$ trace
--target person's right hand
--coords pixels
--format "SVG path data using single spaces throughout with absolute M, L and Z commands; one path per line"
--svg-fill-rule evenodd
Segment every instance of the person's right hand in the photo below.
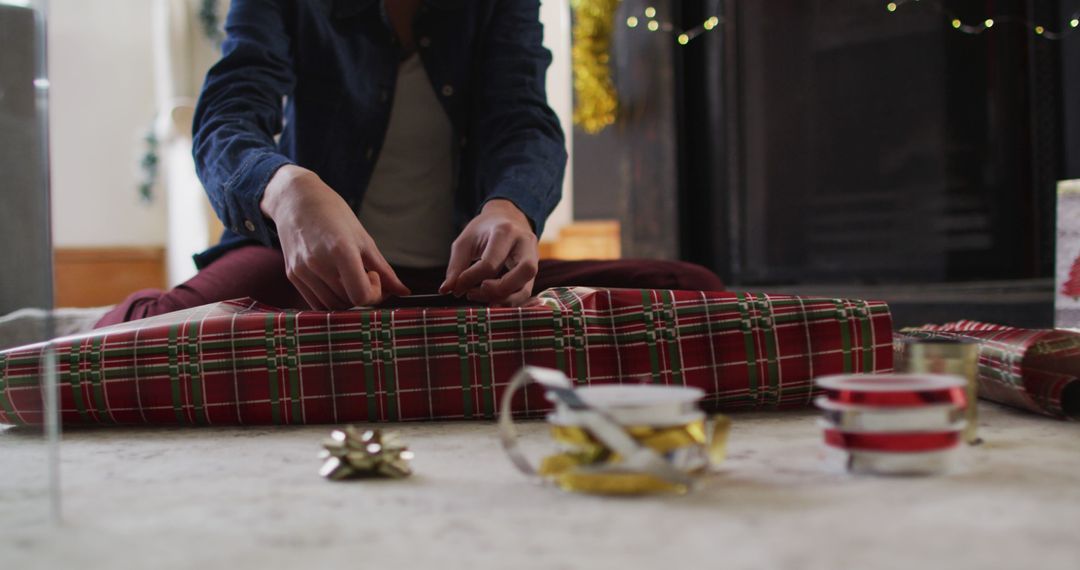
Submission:
M 409 295 L 410 291 L 399 279 L 346 202 L 311 170 L 287 164 L 278 170 L 267 185 L 260 206 L 264 214 L 275 222 L 284 256 L 288 278 L 312 308 L 317 310 L 340 309 L 356 306 L 378 304 L 391 295 Z

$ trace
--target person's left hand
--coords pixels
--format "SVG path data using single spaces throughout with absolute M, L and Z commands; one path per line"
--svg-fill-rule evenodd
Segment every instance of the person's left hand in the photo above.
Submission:
M 538 267 L 538 251 L 537 238 L 524 214 L 509 200 L 495 199 L 486 203 L 479 214 L 465 228 L 452 245 L 446 279 L 439 289 L 440 294 L 465 295 L 469 300 L 497 306 L 519 306 L 530 298 Z

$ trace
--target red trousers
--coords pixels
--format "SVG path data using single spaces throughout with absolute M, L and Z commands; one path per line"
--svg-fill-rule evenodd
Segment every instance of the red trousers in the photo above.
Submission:
M 284 260 L 280 250 L 253 245 L 238 248 L 227 253 L 203 269 L 193 278 L 169 291 L 151 289 L 135 292 L 104 316 L 95 326 L 101 327 L 235 298 L 249 297 L 266 304 L 285 309 L 310 309 L 308 305 L 286 276 Z M 644 260 L 582 261 L 541 260 L 534 286 L 534 293 L 556 286 L 577 286 L 718 291 L 724 289 L 721 279 L 706 268 L 687 262 Z M 436 293 L 445 276 L 445 268 L 414 269 L 410 268 L 395 268 L 396 273 L 414 294 Z

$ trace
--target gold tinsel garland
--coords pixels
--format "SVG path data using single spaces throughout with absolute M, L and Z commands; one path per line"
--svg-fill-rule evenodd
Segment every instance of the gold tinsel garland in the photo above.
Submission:
M 574 18 L 573 31 L 572 63 L 575 98 L 573 121 L 589 133 L 596 133 L 614 123 L 618 107 L 618 98 L 611 76 L 609 62 L 615 12 L 622 0 L 571 0 Z

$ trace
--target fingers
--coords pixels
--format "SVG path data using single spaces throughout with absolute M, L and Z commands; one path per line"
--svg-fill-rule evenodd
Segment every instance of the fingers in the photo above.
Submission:
M 497 278 L 501 269 L 506 266 L 507 259 L 517 240 L 500 235 L 494 230 L 492 235 L 489 239 L 480 259 L 473 263 L 459 275 L 453 288 L 455 295 L 460 296 L 481 284 L 484 280 Z
M 451 254 L 447 270 L 446 278 L 443 283 L 439 288 L 439 293 L 445 295 L 455 291 L 459 275 L 466 269 L 467 269 L 473 260 L 473 242 L 466 230 L 451 246 Z
M 538 270 L 536 261 L 531 259 L 517 262 L 511 270 L 499 278 L 486 280 L 481 283 L 481 289 L 495 301 L 497 302 L 517 292 L 529 284 L 530 288 L 532 282 L 535 278 Z
M 468 299 L 475 302 L 485 303 L 495 307 L 514 307 L 523 305 L 532 299 L 531 292 L 534 281 L 530 279 L 522 288 L 507 295 L 503 295 L 495 297 L 489 293 L 491 281 L 485 281 L 480 288 L 474 289 L 467 294 Z
M 487 302 L 494 304 L 509 304 L 516 306 L 527 300 L 530 295 L 534 280 L 538 271 L 538 257 L 536 248 L 530 241 L 518 239 L 515 243 L 506 263 L 511 266 L 510 271 L 500 277 L 483 281 L 479 287 L 479 292 L 475 289 L 470 292 L 469 300 L 478 300 L 482 298 Z
M 384 299 L 382 281 L 379 273 L 375 271 L 368 271 L 367 276 L 371 284 L 372 292 L 376 299 L 380 302 Z
M 311 310 L 324 310 L 326 309 L 318 299 L 299 278 L 295 278 L 291 271 L 288 274 L 289 280 L 301 295 Z
M 391 266 L 377 249 L 373 245 L 363 251 L 367 261 L 368 268 L 373 270 L 380 278 L 380 283 L 383 283 L 381 290 L 385 291 L 387 295 L 407 296 L 411 294 L 410 289 L 400 280 Z M 381 293 L 378 302 L 384 300 Z
M 289 270 L 288 277 L 295 285 L 299 284 L 298 290 L 312 308 L 318 310 L 327 310 L 348 307 L 348 302 L 333 291 L 327 283 L 309 267 L 302 265 L 298 265 Z
M 352 250 L 352 255 L 346 255 L 339 263 L 339 276 L 352 306 L 361 306 L 377 304 L 381 299 L 381 288 L 377 294 L 370 279 L 361 256 L 358 251 Z

